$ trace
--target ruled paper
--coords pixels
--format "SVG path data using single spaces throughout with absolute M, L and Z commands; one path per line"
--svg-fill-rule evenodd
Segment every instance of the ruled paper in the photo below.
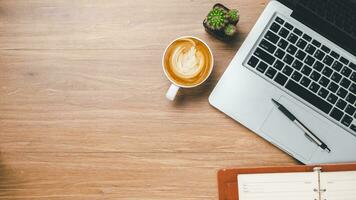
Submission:
M 311 199 L 309 200 L 319 199 L 318 193 L 314 191 L 315 186 L 318 184 L 313 173 L 311 171 L 306 173 L 282 173 L 260 174 L 246 174 L 238 175 L 238 182 L 239 200 L 301 200 L 301 199 L 306 200 Z
M 356 198 L 356 171 L 352 171 L 346 172 L 347 171 L 343 172 L 322 172 L 321 175 L 321 188 L 326 189 L 322 196 L 322 199 L 333 200 L 355 200 Z

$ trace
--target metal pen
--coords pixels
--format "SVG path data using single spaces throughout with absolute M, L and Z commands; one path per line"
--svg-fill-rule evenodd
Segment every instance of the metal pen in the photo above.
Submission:
M 272 101 L 282 113 L 294 123 L 298 127 L 305 133 L 306 137 L 307 137 L 321 148 L 329 153 L 331 152 L 331 151 L 326 144 L 313 133 L 301 122 L 288 110 L 282 105 L 275 100 L 273 98 Z

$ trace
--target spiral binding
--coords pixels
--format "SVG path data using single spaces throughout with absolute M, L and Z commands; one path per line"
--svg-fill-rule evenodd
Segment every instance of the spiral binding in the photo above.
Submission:
M 319 167 L 315 167 L 314 169 L 313 167 L 313 171 L 318 173 L 319 175 L 318 179 L 319 188 L 314 188 L 313 191 L 317 193 L 318 193 L 319 199 L 313 199 L 316 200 L 328 200 L 325 198 L 326 199 L 321 199 L 322 193 L 324 193 L 328 190 L 326 189 L 321 189 L 320 186 L 320 177 L 321 169 L 323 168 Z

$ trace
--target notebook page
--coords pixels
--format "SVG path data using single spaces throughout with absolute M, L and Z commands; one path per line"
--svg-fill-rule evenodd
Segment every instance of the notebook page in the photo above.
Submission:
M 280 173 L 258 174 L 244 174 L 238 175 L 238 182 L 239 200 L 301 200 L 311 200 L 318 199 L 317 193 L 313 191 L 317 183 L 313 172 L 308 172 L 304 173 Z
M 322 187 L 326 190 L 322 196 L 322 199 L 333 200 L 355 200 L 356 198 L 356 171 L 346 171 L 342 172 L 322 172 L 321 175 L 321 182 Z

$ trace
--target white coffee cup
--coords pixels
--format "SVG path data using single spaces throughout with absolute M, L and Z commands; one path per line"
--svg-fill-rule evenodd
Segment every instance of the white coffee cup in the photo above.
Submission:
M 205 42 L 198 38 L 193 36 L 184 36 L 176 39 L 171 42 L 166 48 L 163 54 L 162 59 L 162 65 L 164 73 L 169 81 L 172 83 L 168 90 L 166 94 L 166 98 L 172 101 L 174 100 L 180 88 L 191 88 L 196 87 L 204 83 L 208 78 L 213 70 L 214 60 L 212 52 L 210 48 Z M 203 60 L 206 61 L 204 60 L 210 61 L 205 64 L 204 69 L 204 73 L 199 73 L 200 77 L 198 76 L 194 77 L 199 81 L 188 83 L 190 84 L 180 83 L 173 79 L 172 72 L 169 72 L 166 59 L 167 59 L 166 55 L 171 46 L 177 42 L 180 42 L 185 40 L 190 40 L 195 41 L 199 43 L 200 47 L 207 55 L 208 58 Z

